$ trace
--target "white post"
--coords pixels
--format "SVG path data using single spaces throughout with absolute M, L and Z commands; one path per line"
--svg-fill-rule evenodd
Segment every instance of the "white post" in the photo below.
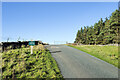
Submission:
M 33 54 L 33 46 L 31 46 L 31 54 Z

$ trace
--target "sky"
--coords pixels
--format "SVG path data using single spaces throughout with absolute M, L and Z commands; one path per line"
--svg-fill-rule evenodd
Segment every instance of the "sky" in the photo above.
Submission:
M 81 27 L 94 25 L 100 18 L 103 18 L 103 21 L 106 17 L 110 17 L 111 14 L 117 9 L 118 9 L 118 3 L 116 2 L 3 2 L 2 5 L 2 41 L 7 41 L 7 38 L 9 38 L 9 41 L 17 41 L 18 37 L 19 39 L 19 36 L 21 41 L 26 40 L 41 40 L 42 42 L 46 42 L 52 44 L 56 41 L 64 43 L 66 41 L 70 43 L 74 42 L 76 35 L 77 32 Z
M 2 2 L 119 2 L 119 0 L 2 0 Z

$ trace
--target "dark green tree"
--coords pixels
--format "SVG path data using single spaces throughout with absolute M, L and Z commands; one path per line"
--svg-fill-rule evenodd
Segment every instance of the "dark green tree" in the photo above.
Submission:
M 76 36 L 75 43 L 88 44 L 96 44 L 94 45 L 99 44 L 103 44 L 103 45 L 107 44 L 120 43 L 119 39 L 120 40 L 119 36 L 120 34 L 120 10 L 115 10 L 117 11 L 114 11 L 110 17 L 109 16 L 109 20 L 106 16 L 105 21 L 103 21 L 102 17 L 98 22 L 93 25 L 95 26 L 89 26 L 91 27 L 87 26 L 84 26 L 84 28 L 82 28 L 79 30 L 78 31 Z

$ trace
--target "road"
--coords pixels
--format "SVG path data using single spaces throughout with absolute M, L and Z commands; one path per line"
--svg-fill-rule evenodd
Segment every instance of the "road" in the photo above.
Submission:
M 52 55 L 55 59 L 57 62 L 62 74 L 64 78 L 118 78 L 118 68 L 117 68 L 110 64 L 101 60 L 86 53 L 81 51 L 65 45 L 51 45 L 47 46 L 47 47 L 50 51 Z

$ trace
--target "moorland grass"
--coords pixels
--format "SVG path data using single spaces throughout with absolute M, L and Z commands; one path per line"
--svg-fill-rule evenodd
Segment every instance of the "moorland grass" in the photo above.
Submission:
M 7 52 L 3 52 L 2 55 L 2 78 L 5 79 L 17 78 L 24 79 L 24 80 L 30 78 L 34 79 L 32 80 L 39 78 L 37 79 L 45 78 L 47 79 L 56 78 L 54 79 L 58 78 L 62 78 L 62 76 L 57 64 L 55 60 L 52 56 L 50 52 L 46 49 L 45 49 L 43 45 L 37 45 L 39 46 L 34 46 L 33 54 L 30 53 L 30 48 L 23 48 L 19 49 L 9 50 Z

